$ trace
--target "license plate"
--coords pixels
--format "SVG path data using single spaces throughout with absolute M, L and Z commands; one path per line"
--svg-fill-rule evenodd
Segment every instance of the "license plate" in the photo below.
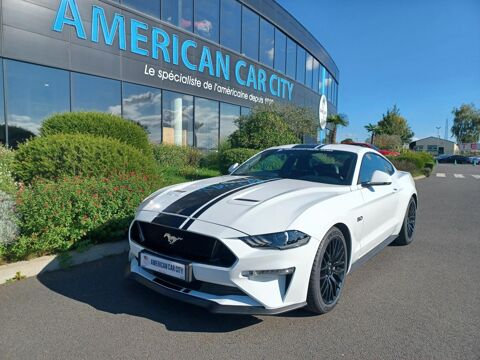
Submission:
M 147 269 L 170 276 L 187 281 L 189 281 L 190 266 L 179 262 L 159 257 L 146 253 L 140 253 L 140 266 Z

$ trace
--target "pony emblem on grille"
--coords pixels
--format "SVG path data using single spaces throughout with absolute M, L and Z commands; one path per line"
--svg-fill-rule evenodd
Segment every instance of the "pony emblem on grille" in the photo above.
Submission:
M 180 237 L 177 237 L 169 233 L 165 233 L 163 237 L 166 238 L 169 244 L 172 245 L 178 241 L 182 240 L 184 238 Z

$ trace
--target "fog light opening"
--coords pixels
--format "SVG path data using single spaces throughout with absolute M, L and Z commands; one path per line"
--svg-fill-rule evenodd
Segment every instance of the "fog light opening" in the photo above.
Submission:
M 291 267 L 291 268 L 280 269 L 264 270 L 254 270 L 244 271 L 240 274 L 245 277 L 249 277 L 248 278 L 257 276 L 266 275 L 291 275 L 295 272 L 295 267 Z

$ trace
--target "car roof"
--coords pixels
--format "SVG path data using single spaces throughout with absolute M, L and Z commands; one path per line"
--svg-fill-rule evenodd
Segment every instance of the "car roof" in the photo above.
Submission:
M 361 155 L 367 152 L 372 152 L 379 153 L 371 148 L 361 146 L 357 146 L 349 144 L 330 144 L 326 145 L 320 144 L 288 144 L 290 145 L 285 145 L 268 148 L 271 149 L 304 149 L 309 150 L 307 149 L 316 150 L 334 150 L 350 152 L 356 154 Z

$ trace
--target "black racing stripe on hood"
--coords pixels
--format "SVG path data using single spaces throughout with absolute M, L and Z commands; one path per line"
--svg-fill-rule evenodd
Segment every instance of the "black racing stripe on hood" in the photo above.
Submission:
M 179 228 L 181 225 L 186 219 L 187 218 L 175 215 L 161 213 L 153 219 L 152 222 L 153 223 L 157 224 L 174 228 Z
M 164 212 L 173 214 L 177 214 L 186 216 L 190 216 L 201 207 L 210 201 L 222 195 L 244 187 L 250 185 L 255 185 L 266 181 L 265 179 L 253 177 L 246 177 L 248 178 L 235 179 L 207 186 L 194 191 L 182 197 L 164 209 Z

